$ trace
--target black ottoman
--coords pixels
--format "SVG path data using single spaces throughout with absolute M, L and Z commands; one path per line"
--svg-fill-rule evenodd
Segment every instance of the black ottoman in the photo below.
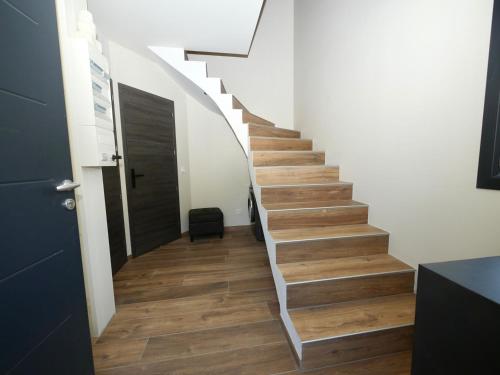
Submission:
M 192 243 L 194 239 L 194 236 L 214 234 L 219 234 L 220 238 L 223 238 L 224 231 L 223 212 L 218 208 L 202 208 L 200 209 L 191 209 L 189 212 L 189 230 L 191 241 Z

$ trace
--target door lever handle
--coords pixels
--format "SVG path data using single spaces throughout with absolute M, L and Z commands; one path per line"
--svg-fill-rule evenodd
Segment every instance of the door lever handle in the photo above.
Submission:
M 61 184 L 56 187 L 56 190 L 59 192 L 72 191 L 81 185 L 78 183 L 76 183 L 70 180 L 64 180 Z
M 135 169 L 132 168 L 131 171 L 131 180 L 132 188 L 136 188 L 136 179 L 140 177 L 144 177 L 144 174 L 137 174 L 135 173 Z

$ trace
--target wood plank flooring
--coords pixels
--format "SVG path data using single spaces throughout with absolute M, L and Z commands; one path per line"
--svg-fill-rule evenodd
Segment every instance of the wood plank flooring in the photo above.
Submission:
M 223 240 L 216 237 L 209 237 L 191 242 L 185 237 L 141 257 L 130 260 L 115 277 L 115 292 L 117 304 L 117 313 L 101 337 L 94 341 L 94 359 L 98 374 L 273 374 L 293 371 L 297 368 L 280 321 L 275 289 L 264 243 L 256 241 L 249 227 L 228 231 Z
M 211 374 L 302 374 L 295 361 L 279 316 L 279 306 L 264 243 L 256 241 L 248 226 L 229 231 L 224 238 L 210 237 L 190 243 L 187 238 L 183 238 L 143 256 L 130 260 L 115 277 L 115 290 L 117 305 L 117 313 L 102 335 L 93 342 L 94 358 L 97 374 L 108 375 Z M 339 367 L 324 368 L 317 374 L 368 374 L 365 362 L 360 362 Z M 376 360 L 382 374 L 396 374 L 400 362 L 390 357 Z

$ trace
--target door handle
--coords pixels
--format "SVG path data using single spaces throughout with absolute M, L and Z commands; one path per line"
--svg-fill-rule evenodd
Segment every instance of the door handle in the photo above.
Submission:
M 132 168 L 131 171 L 131 180 L 132 188 L 136 188 L 136 179 L 142 177 L 144 177 L 144 174 L 137 174 L 135 173 L 135 169 Z
M 76 183 L 70 180 L 64 180 L 61 184 L 56 187 L 56 190 L 59 192 L 72 191 L 81 185 L 78 183 Z

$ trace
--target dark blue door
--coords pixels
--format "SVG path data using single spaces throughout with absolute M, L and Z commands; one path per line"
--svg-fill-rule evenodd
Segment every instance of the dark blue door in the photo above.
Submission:
M 63 180 L 72 178 L 62 80 L 55 8 L 54 0 L 0 0 L 0 244 L 0 374 L 63 375 L 93 374 L 93 368 L 81 262 L 76 212 L 62 206 L 63 200 L 75 198 L 73 191 L 59 192 L 55 189 Z

